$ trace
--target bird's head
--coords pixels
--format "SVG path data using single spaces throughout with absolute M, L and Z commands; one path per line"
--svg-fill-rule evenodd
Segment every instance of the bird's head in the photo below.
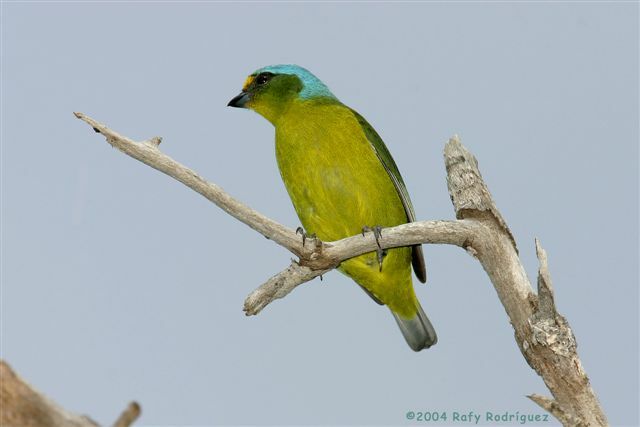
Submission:
M 271 122 L 275 124 L 280 117 L 294 101 L 321 100 L 333 101 L 337 100 L 324 83 L 306 69 L 296 65 L 272 65 L 260 69 L 248 76 L 240 94 L 235 97 L 229 102 L 228 106 L 253 109 Z

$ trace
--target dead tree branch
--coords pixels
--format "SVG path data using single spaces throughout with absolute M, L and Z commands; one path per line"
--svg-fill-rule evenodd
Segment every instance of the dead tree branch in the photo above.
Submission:
M 0 359 L 0 425 L 4 427 L 99 427 L 97 423 L 87 416 L 74 414 L 64 409 L 33 388 L 15 373 L 7 363 Z M 121 415 L 113 427 L 130 427 L 140 414 L 140 406 L 135 402 L 131 402 Z
M 574 336 L 566 320 L 556 310 L 545 253 L 536 240 L 536 247 L 540 265 L 537 296 L 534 292 L 519 257 L 514 237 L 500 214 L 480 173 L 475 157 L 462 146 L 456 136 L 446 144 L 444 154 L 449 192 L 458 220 L 444 221 L 421 221 L 385 229 L 380 242 L 383 248 L 406 246 L 423 243 L 455 245 L 465 249 L 478 259 L 489 277 L 502 303 L 514 329 L 516 342 L 528 363 L 543 379 L 555 399 L 534 395 L 529 397 L 567 426 L 605 426 L 607 422 L 596 396 L 581 365 Z M 310 241 L 304 246 L 301 238 L 292 230 L 260 214 L 227 195 L 220 187 L 208 182 L 189 169 L 181 165 L 159 151 L 159 137 L 140 144 L 122 136 L 81 113 L 75 113 L 76 117 L 86 122 L 105 137 L 110 144 L 132 157 L 178 180 L 203 195 L 228 213 L 295 254 L 299 259 L 269 280 L 248 296 L 243 307 L 247 315 L 256 314 L 272 301 L 285 296 L 297 286 L 337 267 L 342 261 L 377 249 L 373 235 L 355 236 L 333 242 Z

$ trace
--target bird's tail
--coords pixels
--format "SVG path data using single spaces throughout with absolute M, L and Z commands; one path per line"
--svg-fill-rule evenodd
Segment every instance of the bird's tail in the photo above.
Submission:
M 434 328 L 418 302 L 417 302 L 417 313 L 411 318 L 405 318 L 398 314 L 392 311 L 392 313 L 406 341 L 413 351 L 417 351 L 434 346 L 437 342 L 437 336 Z

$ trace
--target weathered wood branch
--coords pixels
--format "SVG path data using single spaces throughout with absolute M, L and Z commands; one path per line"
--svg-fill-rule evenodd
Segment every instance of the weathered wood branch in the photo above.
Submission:
M 74 414 L 66 410 L 33 388 L 15 373 L 5 361 L 0 360 L 0 426 L 5 427 L 99 427 L 97 423 L 87 416 Z M 115 423 L 113 427 L 129 427 L 140 415 L 140 406 L 135 402 L 131 402 Z
M 131 426 L 140 415 L 141 413 L 141 409 L 140 405 L 136 402 L 130 402 L 128 405 L 114 424 L 113 427 L 127 427 Z
M 383 248 L 406 246 L 423 243 L 455 245 L 465 249 L 478 259 L 491 281 L 514 329 L 516 342 L 528 363 L 543 379 L 555 399 L 534 395 L 529 397 L 567 426 L 607 426 L 606 418 L 579 360 L 575 338 L 565 318 L 557 313 L 547 266 L 546 255 L 536 240 L 536 245 L 540 266 L 538 282 L 538 295 L 535 294 L 519 257 L 514 238 L 497 208 L 481 175 L 475 157 L 454 137 L 446 144 L 444 154 L 448 186 L 457 220 L 445 221 L 422 221 L 384 229 L 380 243 Z M 80 113 L 74 114 L 106 137 L 108 142 L 125 153 L 173 177 L 206 197 L 228 213 L 287 249 L 300 258 L 261 286 L 246 298 L 244 309 L 247 315 L 256 314 L 272 301 L 285 296 L 297 286 L 337 267 L 342 261 L 377 249 L 373 235 L 355 236 L 333 242 L 310 241 L 305 245 L 294 231 L 267 218 L 227 195 L 223 190 L 161 153 L 158 148 L 159 137 L 147 142 L 137 143 L 116 133 L 105 126 Z
M 529 365 L 540 375 L 556 400 L 533 395 L 532 399 L 566 426 L 607 426 L 606 417 L 582 367 L 577 352 L 577 344 L 566 319 L 557 312 L 553 296 L 546 254 L 536 239 L 536 249 L 540 264 L 538 283 L 538 296 L 534 293 L 518 254 L 513 236 L 499 213 L 481 176 L 476 159 L 455 137 L 445 147 L 445 160 L 449 190 L 458 218 L 474 219 L 486 226 L 486 231 L 470 243 L 478 259 L 490 278 L 507 313 L 514 329 L 516 342 Z
M 270 279 L 249 295 L 245 301 L 244 310 L 247 315 L 255 315 L 274 300 L 285 296 L 299 285 L 324 274 L 336 267 L 344 260 L 376 250 L 378 246 L 373 235 L 357 235 L 337 241 L 328 243 L 323 242 L 316 247 L 317 253 L 314 253 L 312 259 L 301 259 L 300 262 L 292 261 L 291 265 Z M 466 243 L 470 236 L 474 235 L 482 225 L 474 221 L 458 220 L 460 221 L 420 221 L 384 229 L 380 244 L 384 249 L 422 243 L 447 244 L 465 247 Z
M 76 117 L 86 122 L 97 132 L 105 136 L 108 142 L 114 147 L 133 158 L 142 162 L 168 175 L 189 187 L 214 203 L 229 214 L 275 242 L 285 247 L 299 257 L 309 257 L 312 252 L 302 247 L 300 236 L 290 229 L 270 219 L 236 200 L 230 196 L 220 187 L 205 180 L 192 170 L 182 165 L 163 153 L 158 148 L 161 142 L 161 137 L 154 137 L 149 140 L 139 143 L 119 134 L 100 123 L 81 113 L 74 113 Z

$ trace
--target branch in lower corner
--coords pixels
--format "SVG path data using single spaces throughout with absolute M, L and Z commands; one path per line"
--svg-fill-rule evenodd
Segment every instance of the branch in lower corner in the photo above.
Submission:
M 0 426 L 16 426 L 77 427 L 98 427 L 97 423 L 87 416 L 73 413 L 66 410 L 34 388 L 20 377 L 4 360 L 0 360 Z M 131 402 L 115 423 L 113 427 L 130 427 L 139 416 L 141 412 L 140 406 L 135 402 Z
M 112 427 L 127 427 L 131 426 L 140 415 L 141 413 L 141 409 L 140 405 L 136 402 L 130 402 L 127 407 L 116 421 Z

